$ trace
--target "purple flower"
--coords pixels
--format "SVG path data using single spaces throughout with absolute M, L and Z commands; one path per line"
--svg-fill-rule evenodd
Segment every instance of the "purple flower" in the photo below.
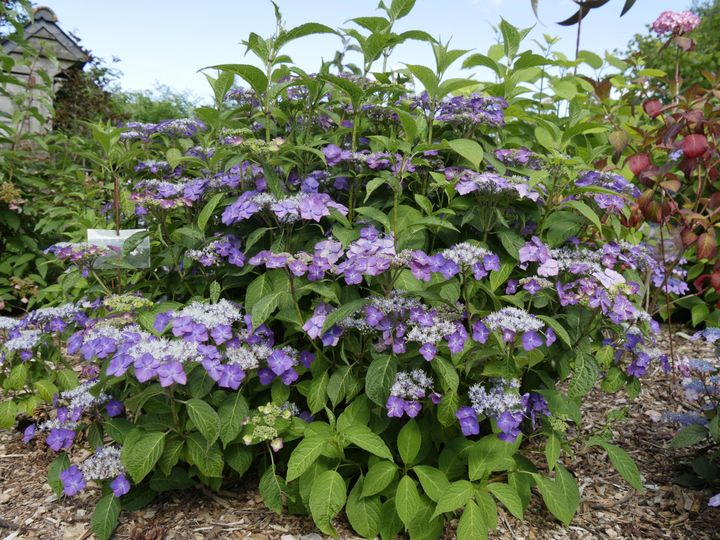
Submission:
M 174 383 L 185 385 L 187 382 L 187 377 L 185 372 L 181 363 L 176 360 L 170 360 L 158 365 L 157 372 L 161 386 L 166 387 L 170 386 Z
M 399 418 L 404 415 L 406 402 L 405 400 L 399 397 L 391 395 L 388 399 L 386 403 L 386 407 L 388 412 L 388 417 L 394 417 Z
M 511 443 L 515 441 L 520 434 L 519 426 L 520 426 L 523 417 L 521 412 L 517 412 L 513 413 L 509 411 L 504 411 L 497 420 L 497 425 L 501 432 L 498 438 Z
M 83 475 L 79 468 L 75 465 L 72 465 L 71 467 L 61 472 L 59 476 L 63 486 L 63 491 L 65 495 L 70 496 L 74 495 L 86 487 L 86 483 Z
M 246 375 L 243 369 L 238 365 L 230 363 L 222 367 L 222 371 L 217 380 L 218 385 L 223 388 L 230 388 L 233 390 L 237 390 L 244 379 Z
M 112 399 L 108 401 L 105 407 L 107 413 L 110 418 L 118 416 L 122 413 L 124 409 L 123 404 L 118 400 Z
M 708 506 L 715 507 L 719 507 L 720 505 L 720 492 L 709 499 L 708 504 Z
M 430 343 L 424 343 L 419 349 L 420 353 L 427 362 L 433 360 L 437 353 L 437 348 L 434 344 Z
M 210 332 L 211 336 L 217 345 L 220 345 L 231 339 L 233 335 L 231 326 L 226 324 L 221 324 L 214 327 Z
M 27 444 L 35 437 L 36 431 L 36 426 L 35 424 L 31 424 L 24 430 L 23 435 L 23 441 L 26 445 Z
M 458 418 L 463 435 L 466 436 L 478 435 L 480 431 L 477 415 L 472 407 L 460 407 L 456 413 L 456 417 Z
M 534 349 L 543 345 L 543 340 L 537 332 L 533 331 L 530 331 L 523 333 L 521 340 L 522 341 L 523 349 L 526 351 L 530 351 Z
M 53 428 L 50 432 L 46 440 L 47 445 L 56 452 L 58 452 L 62 449 L 68 449 L 72 446 L 75 436 L 75 431 L 71 429 L 61 428 Z
M 281 375 L 294 366 L 294 360 L 290 355 L 281 350 L 274 350 L 268 358 L 267 361 L 269 368 L 277 375 Z
M 114 496 L 120 497 L 126 494 L 130 491 L 131 486 L 124 474 L 120 474 L 109 484 L 113 492 Z

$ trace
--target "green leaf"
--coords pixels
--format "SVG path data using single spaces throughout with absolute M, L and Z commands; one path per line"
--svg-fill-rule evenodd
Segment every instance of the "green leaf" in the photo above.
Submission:
M 197 224 L 200 231 L 204 232 L 206 228 L 208 222 L 216 208 L 224 196 L 224 193 L 217 193 L 207 202 L 199 214 Z
M 586 395 L 593 387 L 597 379 L 599 372 L 598 366 L 593 356 L 586 353 L 578 353 L 575 363 L 575 368 L 571 382 L 568 389 L 569 397 L 581 397 Z
M 406 64 L 406 66 L 411 73 L 418 79 L 430 96 L 434 96 L 438 88 L 438 78 L 434 71 L 427 67 L 422 65 L 418 65 Z
M 216 411 L 206 402 L 202 400 L 193 398 L 187 401 L 186 405 L 189 416 L 195 426 L 207 441 L 208 446 L 212 445 L 218 438 L 220 430 L 220 419 Z
M 396 512 L 407 529 L 411 527 L 421 507 L 422 502 L 414 480 L 407 475 L 402 477 L 397 487 L 395 498 Z
M 204 476 L 218 478 L 222 477 L 224 465 L 223 454 L 218 444 L 210 444 L 202 434 L 195 432 L 187 440 L 187 446 L 190 458 Z
M 600 446 L 606 451 L 611 462 L 620 475 L 637 491 L 641 493 L 645 490 L 642 481 L 642 476 L 635 462 L 625 450 L 604 440 L 599 437 L 592 437 L 588 440 L 587 447 Z
M 332 33 L 334 34 L 338 32 L 329 27 L 319 23 L 311 22 L 302 24 L 287 31 L 282 32 L 275 40 L 275 46 L 277 50 L 279 50 L 288 43 L 293 40 L 310 35 L 317 34 Z
M 543 499 L 548 510 L 566 526 L 571 522 L 580 504 L 580 494 L 574 478 L 559 462 L 556 466 L 556 476 L 555 481 L 537 474 L 533 475 L 535 478 Z
M 170 434 L 166 436 L 164 449 L 162 454 L 158 461 L 157 466 L 164 475 L 170 475 L 172 470 L 178 462 L 184 448 L 184 440 L 176 434 Z
M 277 308 L 281 300 L 286 294 L 282 291 L 277 291 L 261 298 L 251 307 L 252 326 L 256 328 L 266 322 L 268 318 Z
M 488 538 L 488 529 L 485 523 L 483 514 L 478 506 L 474 501 L 470 500 L 466 504 L 461 517 L 458 523 L 457 536 L 457 540 L 484 540 Z
M 307 401 L 311 414 L 315 414 L 324 408 L 327 400 L 327 388 L 329 381 L 329 376 L 327 371 L 323 371 L 322 374 L 313 378 L 310 387 L 307 397 Z
M 397 474 L 397 467 L 393 462 L 384 460 L 376 463 L 370 467 L 363 483 L 363 488 L 362 497 L 369 497 L 378 494 L 387 488 L 393 481 Z
M 391 540 L 397 537 L 403 528 L 403 525 L 396 510 L 396 503 L 394 497 L 386 500 L 383 504 L 381 510 L 381 524 L 380 533 L 382 540 Z
M 388 14 L 393 21 L 397 20 L 406 16 L 410 13 L 413 8 L 415 4 L 415 0 L 392 0 L 391 4 L 388 10 Z
M 337 532 L 332 524 L 332 520 L 343 507 L 346 500 L 346 487 L 345 482 L 340 474 L 333 470 L 328 470 L 318 476 L 311 490 L 309 502 L 309 507 L 314 521 L 316 525 L 323 533 L 331 535 L 337 538 Z
M 246 445 L 233 445 L 227 448 L 225 452 L 225 459 L 228 465 L 241 476 L 245 474 L 252 464 L 253 460 L 253 453 Z
M 59 477 L 59 474 L 70 467 L 70 461 L 68 455 L 64 452 L 62 452 L 53 460 L 48 469 L 48 475 L 47 480 L 54 493 L 59 497 L 61 497 L 63 493 L 63 484 Z
M 368 398 L 378 405 L 385 406 L 397 371 L 397 361 L 391 355 L 384 355 L 373 360 L 368 368 L 365 387 Z
M 538 315 L 537 317 L 547 324 L 563 342 L 572 348 L 573 344 L 571 339 L 566 329 L 554 318 L 549 316 L 543 315 Z
M 47 379 L 43 379 L 36 381 L 33 385 L 42 399 L 48 402 L 52 401 L 55 395 L 59 394 L 58 388 L 52 382 Z
M 515 488 L 505 483 L 489 483 L 486 487 L 508 510 L 512 515 L 519 519 L 523 519 L 523 506 L 522 501 Z
M 352 424 L 342 433 L 349 442 L 379 457 L 392 460 L 393 456 L 383 439 L 372 431 L 369 427 L 357 424 Z
M 135 484 L 139 484 L 153 468 L 159 459 L 163 452 L 165 443 L 165 433 L 159 432 L 141 432 L 135 437 L 127 437 L 121 451 L 121 461 L 127 471 L 131 477 Z
M 432 501 L 437 502 L 444 497 L 450 484 L 443 472 L 434 467 L 423 465 L 417 465 L 412 470 L 416 473 L 424 491 Z
M 149 483 L 149 487 L 154 491 L 159 492 L 182 490 L 192 488 L 195 482 L 184 468 L 180 467 L 175 467 L 169 474 L 165 475 L 161 474 L 158 472 L 152 477 Z
M 166 159 L 170 168 L 174 169 L 178 166 L 182 158 L 182 154 L 179 149 L 175 148 L 169 148 L 166 152 Z
M 415 420 L 410 420 L 399 432 L 397 440 L 398 449 L 403 462 L 407 466 L 412 466 L 420 451 L 422 440 L 422 435 L 420 429 Z
M 573 200 L 565 201 L 565 205 L 573 208 L 582 214 L 586 218 L 596 227 L 599 232 L 602 232 L 602 225 L 599 217 L 588 205 L 581 201 Z
M 246 81 L 255 91 L 258 95 L 262 94 L 267 90 L 268 84 L 268 80 L 264 73 L 258 68 L 252 65 L 240 64 L 222 64 L 220 65 L 209 66 L 210 69 L 216 69 L 229 72 L 236 74 Z
M 61 390 L 69 390 L 74 388 L 79 385 L 79 380 L 77 374 L 73 370 L 69 368 L 64 369 L 59 371 L 56 376 L 56 381 L 59 386 Z
M 290 482 L 301 476 L 315 461 L 320 455 L 329 437 L 317 434 L 313 434 L 304 438 L 293 451 L 288 462 L 286 481 Z
M 448 141 L 444 141 L 450 148 L 471 163 L 476 170 L 479 168 L 484 156 L 484 152 L 482 146 L 474 140 L 468 139 L 455 139 Z
M 230 394 L 219 408 L 220 428 L 220 439 L 225 447 L 231 442 L 237 438 L 242 428 L 243 420 L 249 415 L 249 409 L 246 399 L 238 392 Z
M 704 440 L 709 436 L 709 432 L 707 428 L 700 425 L 694 424 L 683 428 L 683 429 L 678 432 L 671 442 L 671 446 L 674 448 L 683 448 L 694 445 Z
M 11 369 L 10 373 L 4 381 L 3 386 L 5 389 L 16 390 L 21 390 L 28 381 L 29 371 L 26 363 L 20 363 Z
M 283 501 L 282 496 L 284 485 L 284 480 L 275 474 L 273 467 L 268 467 L 263 474 L 259 483 L 259 490 L 265 505 L 271 510 L 277 514 L 281 514 L 283 510 Z
M 17 406 L 12 399 L 8 399 L 0 403 L 0 427 L 5 429 L 13 427 L 18 410 L 17 411 Z
M 97 504 L 91 518 L 91 524 L 93 532 L 96 538 L 100 540 L 108 540 L 111 536 L 114 530 L 117 525 L 121 507 L 119 499 L 110 493 L 101 498 Z
M 387 214 L 373 207 L 368 206 L 366 207 L 361 207 L 356 209 L 356 212 L 361 215 L 369 218 L 381 224 L 388 232 L 392 230 L 392 226 L 389 219 Z
M 514 465 L 512 457 L 516 450 L 519 438 L 515 445 L 498 439 L 497 436 L 485 436 L 474 444 L 468 454 L 468 465 L 469 479 L 473 481 L 482 479 L 488 476 L 491 472 L 499 470 L 506 470 Z
M 469 500 L 473 496 L 474 490 L 472 483 L 466 480 L 460 480 L 450 484 L 444 495 L 438 502 L 434 513 L 432 517 L 436 517 L 444 513 L 452 512 L 466 505 Z
M 326 318 L 322 330 L 323 333 L 328 331 L 333 326 L 340 321 L 350 316 L 366 304 L 369 301 L 366 299 L 356 299 L 345 304 L 332 311 Z
M 431 366 L 438 377 L 444 392 L 456 392 L 459 385 L 459 376 L 453 364 L 446 359 L 438 356 L 431 361 Z
M 549 470 L 552 471 L 560 456 L 561 450 L 561 443 L 560 439 L 557 434 L 553 433 L 548 437 L 546 444 L 545 450 L 545 454 Z
M 372 538 L 376 537 L 379 531 L 381 523 L 381 506 L 380 498 L 376 496 L 364 498 L 361 494 L 364 488 L 364 480 L 361 475 L 356 482 L 348 497 L 345 512 L 352 527 L 357 533 L 366 538 Z
M 355 379 L 351 366 L 341 366 L 333 372 L 333 373 L 330 377 L 327 388 L 327 393 L 333 406 L 336 407 L 343 399 L 347 395 L 348 387 Z

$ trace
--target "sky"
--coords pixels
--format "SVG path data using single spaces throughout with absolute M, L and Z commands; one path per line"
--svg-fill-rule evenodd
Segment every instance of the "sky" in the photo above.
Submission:
M 96 56 L 109 61 L 114 57 L 121 59 L 112 66 L 123 72 L 119 83 L 127 90 L 152 89 L 158 82 L 200 98 L 209 94 L 209 85 L 199 69 L 212 65 L 227 63 L 254 63 L 251 55 L 246 56 L 240 43 L 251 31 L 266 37 L 273 33 L 275 20 L 270 0 L 47 0 L 46 5 L 55 11 L 61 28 L 78 36 L 82 44 Z M 527 42 L 527 48 L 532 46 L 532 39 L 543 41 L 543 33 L 562 38 L 556 49 L 574 57 L 576 27 L 564 28 L 555 23 L 574 14 L 576 5 L 570 0 L 539 0 L 539 21 L 534 17 L 529 0 L 417 0 L 414 10 L 396 24 L 396 31 L 421 29 L 445 41 L 450 38 L 453 48 L 471 49 L 484 53 L 495 41 L 494 27 L 504 18 L 513 25 L 524 28 L 535 26 Z M 642 32 L 664 10 L 680 11 L 688 8 L 692 0 L 638 0 L 630 12 L 620 19 L 623 0 L 611 0 L 608 4 L 591 12 L 583 22 L 581 48 L 598 53 L 624 48 L 635 33 Z M 288 28 L 310 21 L 323 23 L 333 28 L 354 27 L 347 19 L 362 16 L 378 15 L 377 0 L 276 0 Z M 342 46 L 337 35 L 308 36 L 295 41 L 285 50 L 299 67 L 309 72 L 316 72 L 322 58 L 330 61 Z M 413 63 L 432 64 L 431 46 L 421 42 L 407 42 L 397 47 L 390 59 L 390 64 Z

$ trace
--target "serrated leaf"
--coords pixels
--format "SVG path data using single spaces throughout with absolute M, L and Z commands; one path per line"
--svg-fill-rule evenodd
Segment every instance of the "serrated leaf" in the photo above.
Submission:
M 343 507 L 346 500 L 346 487 L 345 482 L 340 474 L 333 470 L 328 470 L 318 476 L 311 490 L 309 502 L 309 507 L 314 521 L 317 527 L 324 533 L 337 537 L 337 532 L 332 524 L 332 520 Z
M 284 480 L 275 474 L 272 467 L 268 467 L 265 471 L 260 480 L 259 486 L 259 490 L 265 505 L 271 510 L 277 514 L 281 514 L 283 509 L 283 501 L 282 496 L 284 484 Z
M 100 540 L 107 540 L 111 537 L 114 530 L 117 525 L 121 509 L 120 500 L 111 493 L 101 497 L 97 504 L 91 518 L 91 524 L 93 532 L 96 538 Z
M 301 476 L 315 461 L 320 456 L 327 441 L 327 437 L 317 434 L 313 434 L 304 438 L 293 451 L 288 462 L 286 481 L 290 482 Z
M 425 465 L 419 465 L 412 468 L 417 475 L 423 489 L 430 499 L 437 503 L 440 499 L 444 497 L 450 484 L 444 473 L 437 468 Z
M 470 500 L 466 504 L 461 517 L 458 523 L 457 534 L 458 540 L 484 540 L 488 538 L 488 529 L 485 523 L 483 514 L 478 506 L 474 501 Z
M 542 496 L 544 502 L 549 511 L 564 524 L 567 525 L 571 522 L 580 504 L 580 494 L 575 480 L 572 476 L 559 462 L 556 466 L 556 479 L 552 480 L 538 474 L 534 475 Z
M 395 504 L 397 513 L 406 528 L 411 527 L 421 507 L 422 502 L 414 480 L 407 475 L 402 477 L 398 484 L 395 496 Z
M 216 208 L 225 195 L 224 193 L 218 193 L 212 197 L 205 205 L 198 216 L 197 224 L 200 231 L 204 232 L 206 228 L 208 222 Z
M 694 424 L 685 427 L 677 433 L 670 443 L 673 448 L 684 448 L 699 443 L 706 439 L 709 435 L 708 429 L 700 425 Z
M 241 476 L 245 474 L 252 464 L 253 458 L 253 453 L 247 446 L 241 445 L 233 445 L 225 450 L 225 459 L 228 465 Z
M 229 395 L 220 407 L 219 411 L 220 425 L 220 439 L 225 447 L 231 442 L 236 439 L 242 429 L 243 421 L 249 414 L 249 407 L 246 400 L 238 391 Z
M 378 405 L 385 406 L 392 385 L 394 381 L 397 370 L 397 362 L 391 355 L 383 355 L 372 361 L 369 367 L 366 375 L 365 386 L 366 394 L 369 399 Z
M 0 403 L 0 427 L 5 429 L 13 427 L 18 410 L 17 411 L 17 406 L 12 399 L 8 399 Z
M 545 455 L 549 470 L 552 471 L 560 456 L 561 450 L 561 443 L 560 439 L 556 433 L 552 433 L 547 439 L 545 450 Z
M 47 481 L 54 493 L 59 497 L 63 495 L 63 485 L 59 475 L 62 472 L 70 467 L 70 461 L 68 456 L 65 452 L 61 452 L 51 463 L 48 469 L 48 474 Z
M 327 400 L 327 388 L 329 381 L 329 376 L 326 370 L 321 374 L 312 379 L 307 397 L 308 408 L 313 415 L 324 408 Z
M 187 447 L 190 458 L 204 476 L 215 478 L 221 478 L 224 466 L 223 454 L 218 444 L 209 444 L 202 434 L 195 432 L 187 440 Z
M 559 321 L 552 317 L 543 315 L 538 315 L 537 317 L 547 324 L 563 342 L 572 348 L 573 344 L 571 339 L 566 329 L 562 325 Z
M 390 485 L 397 475 L 397 467 L 392 461 L 383 460 L 376 463 L 370 467 L 364 481 L 363 488 L 362 497 L 367 497 L 375 495 L 381 492 Z
M 445 141 L 448 146 L 455 152 L 471 163 L 476 170 L 479 168 L 484 156 L 484 151 L 480 144 L 470 139 L 453 139 L 455 140 Z
M 353 314 L 369 301 L 366 299 L 356 299 L 341 306 L 334 310 L 327 316 L 323 325 L 322 332 L 324 333 L 337 323 Z
M 473 495 L 474 489 L 472 483 L 466 480 L 460 480 L 450 484 L 443 497 L 438 502 L 435 511 L 432 516 L 433 518 L 445 513 L 454 511 L 465 506 Z
M 352 424 L 342 432 L 348 441 L 365 450 L 377 456 L 385 459 L 392 460 L 393 458 L 391 451 L 381 437 L 376 434 L 367 426 L 356 424 Z
M 409 466 L 413 464 L 419 453 L 422 441 L 422 435 L 420 429 L 415 420 L 410 420 L 399 432 L 397 440 L 398 450 L 405 466 Z
M 522 501 L 515 488 L 505 483 L 491 483 L 486 486 L 489 492 L 493 494 L 507 509 L 514 516 L 519 519 L 523 519 L 523 506 Z
M 599 368 L 593 356 L 586 353 L 578 353 L 575 363 L 575 367 L 572 379 L 569 386 L 568 391 L 570 397 L 578 397 L 585 396 L 594 386 L 599 373 Z
M 206 402 L 200 399 L 193 398 L 187 401 L 186 406 L 189 417 L 198 430 L 208 442 L 208 446 L 213 444 L 218 438 L 220 431 L 220 419 L 216 411 Z
M 376 537 L 379 531 L 381 522 L 381 509 L 382 507 L 379 496 L 363 498 L 361 494 L 364 487 L 364 480 L 362 475 L 356 482 L 347 499 L 345 512 L 352 527 L 357 533 L 366 538 L 372 538 Z
M 126 439 L 121 451 L 121 461 L 127 471 L 131 477 L 135 484 L 139 484 L 153 468 L 163 453 L 165 441 L 165 433 L 157 432 L 141 432 L 135 437 Z
M 599 437 L 592 437 L 588 440 L 587 447 L 599 446 L 606 451 L 611 462 L 620 475 L 636 490 L 641 493 L 645 491 L 642 482 L 642 476 L 635 462 L 625 450 L 604 440 Z

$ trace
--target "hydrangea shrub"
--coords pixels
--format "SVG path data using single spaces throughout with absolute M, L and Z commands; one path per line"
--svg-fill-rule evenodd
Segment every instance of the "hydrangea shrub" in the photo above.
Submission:
M 2 360 L 0 379 L 9 396 L 0 405 L 0 425 L 11 426 L 19 410 L 31 415 L 45 399 L 44 415 L 23 430 L 28 444 L 45 444 L 58 454 L 48 475 L 55 492 L 69 496 L 95 485 L 103 492 L 92 524 L 99 537 L 109 537 L 121 510 L 138 508 L 163 491 L 191 488 L 198 481 L 214 490 L 255 473 L 269 509 L 310 515 L 322 533 L 337 535 L 332 519 L 343 509 L 353 530 L 364 537 L 436 538 L 459 512 L 458 538 L 484 537 L 497 526 L 497 504 L 520 519 L 536 495 L 556 518 L 568 525 L 578 508 L 581 493 L 567 465 L 571 440 L 580 437 L 582 399 L 596 386 L 611 394 L 623 389 L 636 397 L 640 379 L 652 365 L 667 366 L 654 340 L 659 326 L 642 307 L 653 283 L 668 281 L 652 246 L 640 243 L 621 226 L 638 188 L 615 171 L 597 169 L 572 152 L 572 141 L 593 136 L 579 129 L 565 140 L 564 152 L 544 152 L 527 130 L 528 120 L 549 132 L 566 120 L 540 112 L 528 117 L 526 88 L 509 83 L 502 95 L 485 95 L 471 79 L 445 79 L 445 70 L 467 52 L 452 50 L 421 32 L 397 36 L 391 28 L 413 5 L 395 0 L 380 19 L 354 19 L 361 30 L 345 31 L 362 49 L 365 69 L 334 69 L 325 64 L 316 75 L 303 72 L 281 50 L 292 40 L 333 29 L 312 22 L 286 31 L 278 12 L 278 32 L 267 40 L 252 33 L 245 43 L 264 68 L 244 64 L 216 66 L 210 80 L 217 103 L 197 110 L 198 118 L 93 131 L 103 151 L 97 165 L 120 176 L 122 224 L 149 228 L 154 260 L 150 270 L 132 269 L 124 260 L 132 245 L 113 255 L 115 268 L 100 268 L 98 246 L 66 243 L 48 250 L 70 266 L 60 281 L 67 303 L 34 311 L 22 319 L 0 319 Z M 367 74 L 372 64 L 403 39 L 424 39 L 435 53 L 435 68 L 412 64 L 399 72 Z M 641 476 L 627 453 L 601 432 L 583 442 L 603 449 L 628 483 L 642 491 Z M 522 31 L 502 22 L 508 65 L 517 61 Z M 81 462 L 82 445 L 95 453 Z M 250 87 L 236 88 L 237 75 Z M 413 80 L 425 88 L 412 92 Z

